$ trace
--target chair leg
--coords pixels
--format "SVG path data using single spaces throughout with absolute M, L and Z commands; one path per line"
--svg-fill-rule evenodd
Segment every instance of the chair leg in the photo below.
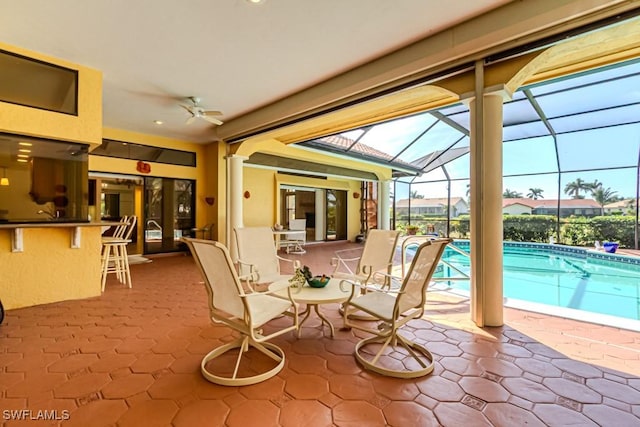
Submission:
M 226 386 L 239 386 L 255 384 L 266 380 L 276 375 L 283 369 L 285 362 L 285 358 L 284 351 L 279 347 L 273 344 L 265 342 L 259 343 L 254 341 L 249 337 L 245 336 L 237 339 L 229 343 L 216 348 L 207 354 L 201 361 L 201 372 L 204 378 L 213 383 Z M 238 377 L 238 372 L 240 365 L 242 356 L 251 346 L 266 355 L 278 363 L 275 367 L 263 373 L 247 377 Z M 233 349 L 238 349 L 239 353 L 236 360 L 233 375 L 229 376 L 223 376 L 210 372 L 206 367 L 207 363 Z
M 110 251 L 111 250 L 109 246 L 103 246 L 102 251 L 102 266 L 101 289 L 103 293 L 105 291 L 106 279 L 108 272 L 109 257 Z
M 432 353 L 421 345 L 406 339 L 396 333 L 389 335 L 376 336 L 364 339 L 360 341 L 356 344 L 354 355 L 357 361 L 362 364 L 365 368 L 383 375 L 398 378 L 416 378 L 430 374 L 434 368 L 434 361 Z M 386 367 L 379 363 L 381 357 L 387 348 L 393 349 L 397 348 L 396 342 L 399 342 L 401 346 L 407 350 L 408 354 L 407 356 L 414 360 L 420 367 L 416 369 L 410 368 L 403 364 L 406 369 L 394 369 L 390 367 Z M 382 347 L 371 360 L 365 357 L 360 351 L 369 344 L 377 344 L 382 342 Z M 398 363 L 395 359 L 391 363 Z M 392 352 L 396 353 L 397 349 Z
M 130 289 L 132 286 L 130 272 L 130 268 L 128 260 L 128 254 L 126 244 L 120 246 L 122 269 L 123 283 L 127 285 Z

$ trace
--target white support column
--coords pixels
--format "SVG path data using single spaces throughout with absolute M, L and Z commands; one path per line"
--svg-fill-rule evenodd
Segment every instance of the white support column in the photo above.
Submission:
M 377 214 L 378 220 L 378 229 L 386 230 L 390 230 L 390 186 L 391 180 L 383 180 L 378 182 L 378 210 Z
M 481 63 L 476 65 L 476 95 L 470 103 L 471 125 L 470 143 L 471 179 L 470 195 L 471 205 L 471 318 L 479 326 L 503 326 L 503 229 L 502 206 L 502 153 L 503 103 L 506 93 L 502 87 L 498 90 L 485 89 L 483 83 L 483 70 Z
M 323 241 L 325 238 L 325 231 L 326 217 L 325 208 L 326 198 L 326 194 L 324 189 L 315 189 L 315 241 Z
M 233 262 L 237 261 L 237 249 L 233 229 L 237 227 L 243 227 L 243 163 L 249 157 L 234 155 L 226 156 L 227 164 L 228 200 L 227 208 L 228 212 L 227 218 L 228 218 L 227 242 L 229 243 L 229 249 Z

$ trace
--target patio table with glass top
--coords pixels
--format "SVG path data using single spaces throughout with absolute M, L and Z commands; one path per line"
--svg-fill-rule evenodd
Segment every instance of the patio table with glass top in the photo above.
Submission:
M 338 303 L 342 303 L 346 301 L 351 293 L 350 288 L 346 287 L 343 291 L 340 286 L 341 279 L 330 279 L 329 283 L 324 288 L 313 288 L 306 283 L 303 287 L 292 290 L 291 294 L 295 302 L 308 305 L 306 309 L 302 314 L 305 314 L 299 324 L 298 337 L 300 337 L 302 324 L 308 319 L 312 308 L 321 320 L 321 329 L 326 323 L 330 330 L 332 339 L 335 333 L 334 327 L 329 319 L 324 316 L 319 310 L 318 306 L 322 304 Z M 288 280 L 279 280 L 269 285 L 269 291 L 276 290 L 272 295 L 287 299 L 287 288 L 290 284 Z

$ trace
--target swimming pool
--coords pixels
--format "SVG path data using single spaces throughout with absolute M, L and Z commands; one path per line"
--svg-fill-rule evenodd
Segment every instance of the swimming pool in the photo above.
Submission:
M 610 325 L 640 330 L 640 258 L 622 255 L 608 254 L 591 250 L 547 244 L 504 242 L 503 281 L 505 305 L 515 307 Z M 454 267 L 468 274 L 470 269 L 470 258 L 448 247 L 442 259 Z M 468 295 L 470 280 L 445 281 L 450 290 Z M 440 277 L 462 277 L 455 270 L 443 264 L 443 268 L 436 274 Z M 454 241 L 454 245 L 468 253 L 469 241 Z

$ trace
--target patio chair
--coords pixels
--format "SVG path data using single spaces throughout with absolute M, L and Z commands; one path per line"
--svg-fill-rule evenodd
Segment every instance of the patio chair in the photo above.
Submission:
M 197 233 L 202 233 L 202 239 L 212 239 L 213 235 L 214 223 L 209 223 L 204 226 L 200 228 L 196 227 L 191 229 L 192 232 L 197 239 Z
M 303 248 L 306 243 L 306 219 L 290 219 L 289 222 L 289 230 L 294 231 L 303 231 L 304 233 L 297 233 L 285 234 L 285 240 L 281 240 L 280 246 L 284 246 L 287 254 L 291 253 L 302 254 L 306 252 Z
M 205 379 L 213 383 L 228 386 L 240 386 L 258 383 L 273 377 L 285 366 L 285 354 L 281 348 L 267 341 L 282 334 L 298 329 L 298 309 L 288 290 L 288 299 L 274 297 L 267 292 L 259 293 L 245 293 L 234 267 L 227 248 L 219 242 L 200 239 L 182 238 L 189 248 L 202 274 L 207 292 L 210 317 L 213 323 L 221 323 L 240 333 L 240 337 L 209 352 L 201 361 L 201 372 Z M 263 325 L 282 315 L 293 316 L 293 324 L 276 330 L 269 334 L 263 334 Z M 269 365 L 264 372 L 265 363 L 253 361 L 242 363 L 242 359 L 252 347 L 277 363 L 272 369 Z M 239 349 L 233 368 L 226 363 L 229 358 L 222 356 L 233 349 Z M 216 372 L 207 364 L 217 358 L 214 364 Z
M 331 264 L 334 268 L 332 277 L 338 279 L 346 279 L 358 282 L 363 285 L 368 285 L 374 282 L 384 286 L 389 284 L 388 276 L 391 272 L 393 260 L 400 232 L 395 230 L 382 230 L 374 229 L 369 231 L 360 257 L 348 257 L 351 250 L 348 249 L 335 252 L 335 257 L 331 259 Z M 354 271 L 352 268 L 354 263 L 357 263 Z
M 238 256 L 238 263 L 240 279 L 246 283 L 252 291 L 256 291 L 256 285 L 268 284 L 277 281 L 291 278 L 296 268 L 300 268 L 300 262 L 297 260 L 291 260 L 278 256 L 274 241 L 273 231 L 268 227 L 245 227 L 234 229 L 236 240 Z M 280 261 L 284 261 L 292 264 L 292 274 L 281 274 L 280 267 Z
M 426 375 L 433 371 L 434 365 L 432 354 L 423 346 L 398 333 L 399 329 L 409 321 L 420 318 L 424 315 L 427 288 L 446 246 L 453 239 L 444 238 L 426 241 L 418 247 L 407 274 L 403 279 L 399 290 L 382 289 L 378 287 L 362 285 L 358 282 L 343 280 L 340 285 L 351 284 L 351 295 L 344 305 L 343 318 L 346 329 L 355 328 L 374 334 L 375 336 L 363 339 L 356 344 L 354 354 L 356 358 L 365 368 L 383 375 L 400 378 L 414 378 Z M 377 329 L 370 328 L 362 322 L 351 323 L 349 315 L 355 311 L 364 312 L 380 322 Z M 409 361 L 400 360 L 398 355 L 404 355 Z M 363 288 L 367 290 L 364 294 L 359 291 Z

